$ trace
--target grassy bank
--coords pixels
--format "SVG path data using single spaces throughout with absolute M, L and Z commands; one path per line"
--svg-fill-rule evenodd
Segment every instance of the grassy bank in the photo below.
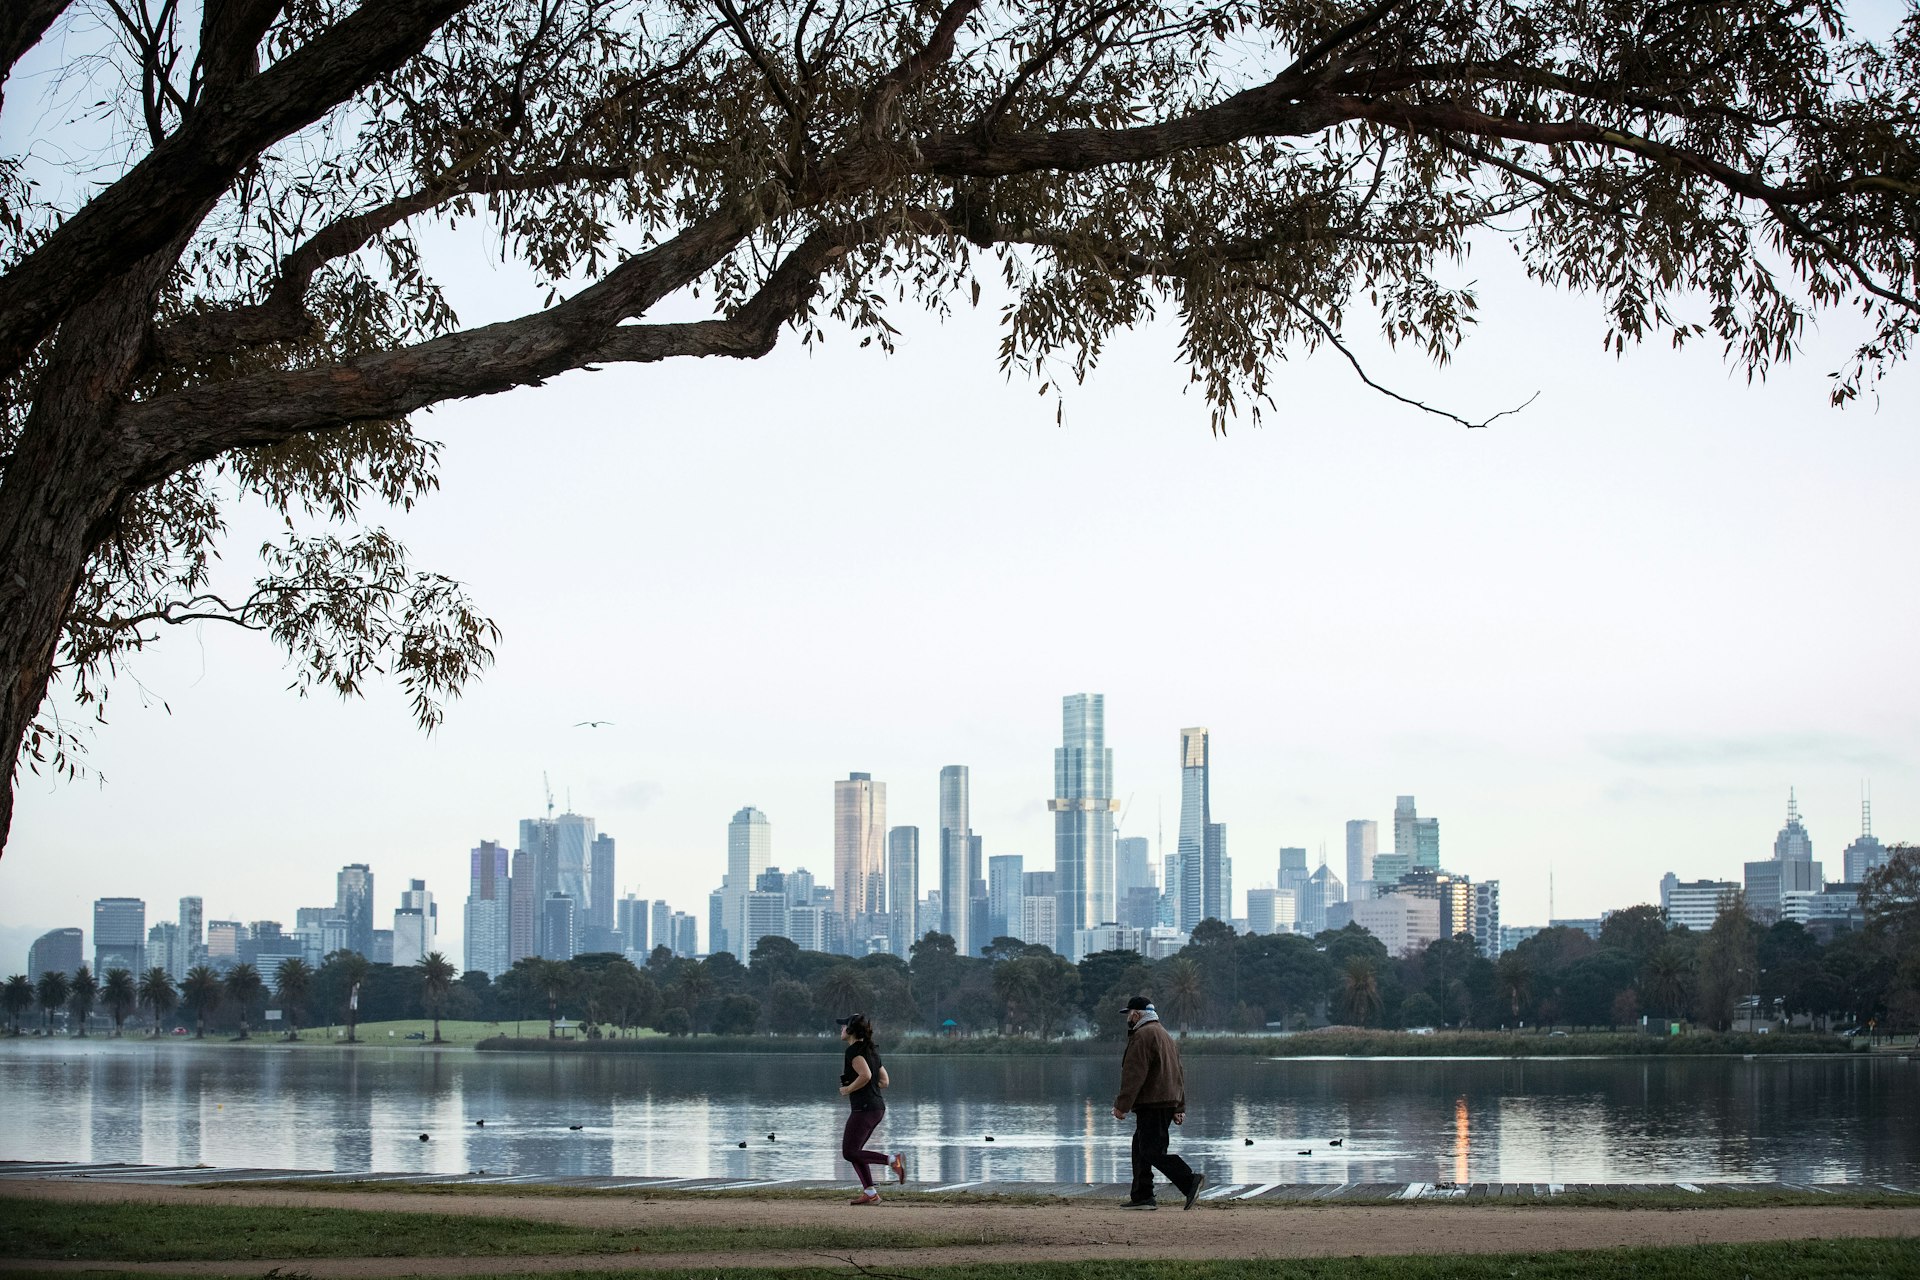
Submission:
M 490 1257 L 830 1248 L 845 1242 L 846 1227 L 726 1227 L 691 1225 L 623 1228 L 577 1227 L 527 1220 L 399 1211 L 387 1212 L 317 1208 L 198 1205 L 191 1207 L 134 1203 L 81 1203 L 0 1197 L 0 1257 L 15 1259 L 79 1258 L 117 1262 L 190 1261 L 263 1258 L 414 1257 Z M 962 1234 L 913 1231 L 862 1221 L 860 1235 L 865 1247 L 908 1249 L 993 1242 L 976 1230 Z
M 1537 1057 L 1843 1054 L 1865 1049 L 1856 1042 L 1833 1036 L 1805 1034 L 1694 1033 L 1670 1038 L 1629 1032 L 1592 1032 L 1558 1035 L 1463 1031 L 1418 1035 L 1401 1032 L 1331 1029 L 1283 1036 L 1189 1035 L 1179 1041 L 1184 1056 L 1321 1057 Z M 646 1036 L 624 1039 L 549 1039 L 500 1035 L 478 1041 L 477 1049 L 561 1053 L 747 1053 L 816 1052 L 826 1040 L 813 1036 Z M 1106 1039 L 1045 1040 L 987 1035 L 951 1038 L 928 1036 L 886 1038 L 888 1054 L 959 1056 L 982 1055 L 1083 1056 L 1110 1057 L 1119 1051 L 1119 1041 Z
M 1395 1207 L 1417 1212 L 1436 1207 L 1524 1211 L 1534 1208 L 1595 1208 L 1652 1210 L 1803 1207 L 1920 1208 L 1920 1197 L 1871 1187 L 1845 1187 L 1815 1192 L 1765 1188 L 1751 1190 L 1716 1188 L 1691 1193 L 1671 1186 L 1650 1185 L 1644 1188 L 1574 1191 L 1553 1196 L 1429 1198 L 1411 1201 L 1387 1197 L 1344 1196 L 1335 1202 L 1265 1199 L 1250 1201 L 1201 1201 L 1195 1211 L 1306 1210 L 1328 1207 Z M 664 1188 L 595 1188 L 525 1184 L 511 1188 L 515 1198 L 673 1198 L 841 1202 L 847 1197 L 845 1189 L 769 1188 L 718 1190 Z M 501 1196 L 500 1186 L 487 1184 L 423 1184 L 382 1180 L 358 1181 L 285 1179 L 272 1181 L 212 1182 L 198 1185 L 205 1190 L 283 1190 L 386 1195 L 401 1198 L 484 1198 Z M 908 1188 L 889 1188 L 888 1199 L 946 1205 L 998 1204 L 1027 1206 L 1085 1204 L 1086 1200 L 1047 1194 L 960 1191 L 926 1192 Z

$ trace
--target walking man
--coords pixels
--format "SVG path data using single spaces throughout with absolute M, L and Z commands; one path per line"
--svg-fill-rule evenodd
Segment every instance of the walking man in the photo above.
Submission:
M 1124 1119 L 1130 1110 L 1137 1120 L 1131 1148 L 1132 1184 L 1127 1209 L 1157 1209 L 1153 1186 L 1153 1172 L 1157 1169 L 1182 1193 L 1189 1211 L 1207 1179 L 1194 1171 L 1180 1156 L 1169 1153 L 1170 1126 L 1184 1124 L 1186 1105 L 1183 1074 L 1177 1047 L 1162 1025 L 1151 1001 L 1145 996 L 1133 996 L 1126 1004 L 1129 1029 L 1122 1065 L 1121 1087 L 1112 1111 L 1116 1119 Z

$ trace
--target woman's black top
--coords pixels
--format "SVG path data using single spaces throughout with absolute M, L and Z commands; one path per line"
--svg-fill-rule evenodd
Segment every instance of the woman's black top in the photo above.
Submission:
M 869 1042 L 862 1042 L 845 1047 L 842 1075 L 839 1080 L 842 1086 L 851 1085 L 856 1078 L 853 1062 L 862 1057 L 868 1064 L 870 1075 L 867 1085 L 849 1094 L 848 1098 L 852 1110 L 882 1109 L 884 1105 L 879 1087 L 881 1060 L 876 1048 Z

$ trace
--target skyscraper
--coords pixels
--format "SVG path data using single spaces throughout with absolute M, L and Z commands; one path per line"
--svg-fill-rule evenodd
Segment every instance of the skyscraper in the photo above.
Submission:
M 594 819 L 570 811 L 552 819 L 555 843 L 557 888 L 574 902 L 574 953 L 579 954 L 579 940 L 591 918 L 591 890 L 589 867 L 592 846 L 596 837 Z
M 886 824 L 885 783 L 873 781 L 868 773 L 850 773 L 847 779 L 834 782 L 834 867 L 837 908 L 853 937 L 855 917 L 876 915 L 886 910 L 885 880 L 886 870 L 885 840 Z
M 1408 859 L 1408 867 L 1412 865 L 1416 844 L 1414 825 L 1417 820 L 1415 797 L 1411 795 L 1401 795 L 1396 798 L 1393 832 L 1393 852 Z
M 1146 837 L 1115 837 L 1115 893 L 1116 903 L 1124 902 L 1132 891 L 1138 889 L 1157 889 L 1152 872 L 1150 842 Z
M 655 900 L 652 905 L 651 914 L 650 939 L 653 947 L 666 946 L 671 952 L 676 945 L 672 933 L 673 927 L 672 922 L 673 914 L 668 903 L 664 900 Z
M 1203 896 L 1203 919 L 1230 920 L 1232 895 L 1231 860 L 1228 853 L 1226 823 L 1210 822 L 1206 826 L 1203 844 L 1203 860 L 1207 869 L 1207 882 Z
M 1057 953 L 1074 959 L 1074 935 L 1116 919 L 1113 814 L 1118 805 L 1112 794 L 1112 752 L 1104 743 L 1104 695 L 1082 693 L 1063 697 L 1062 746 L 1055 751 L 1054 794 L 1048 806 L 1055 816 L 1055 869 L 1060 900 L 1054 920 L 1059 936 L 1054 948 Z
M 1773 856 L 1776 861 L 1812 861 L 1813 853 L 1810 836 L 1803 823 L 1798 809 L 1796 791 L 1791 787 L 1786 822 L 1776 837 Z
M 1312 873 L 1307 863 L 1307 850 L 1302 847 L 1282 847 L 1279 851 L 1279 861 L 1276 885 L 1278 890 L 1300 895 Z
M 643 963 L 651 948 L 651 903 L 631 893 L 616 902 L 616 928 L 621 937 L 623 950 L 630 957 L 639 957 L 637 963 Z
M 337 873 L 336 916 L 347 922 L 347 949 L 356 952 L 371 961 L 374 954 L 374 879 L 369 864 L 347 864 Z
M 940 769 L 938 786 L 939 806 L 939 868 L 942 903 L 942 931 L 953 937 L 958 955 L 974 955 L 977 947 L 970 930 L 972 835 L 970 825 L 970 775 L 967 765 L 949 765 Z
M 28 976 L 36 983 L 45 973 L 56 972 L 71 978 L 85 962 L 83 931 L 75 926 L 51 930 L 40 937 L 30 947 L 28 957 Z
M 998 855 L 988 859 L 988 917 L 987 934 L 988 940 L 1004 936 L 1014 936 L 1013 930 L 1019 923 L 1023 893 L 1024 858 L 1020 855 Z
M 514 852 L 511 861 L 512 870 L 509 894 L 509 933 L 508 968 L 526 958 L 540 955 L 539 884 L 538 854 L 522 846 Z M 527 836 L 527 824 L 522 822 L 522 838 Z
M 576 953 L 575 937 L 576 903 L 569 895 L 551 892 L 541 903 L 542 933 L 547 945 L 546 960 L 570 961 Z
M 1298 897 L 1298 931 L 1309 936 L 1317 935 L 1327 927 L 1327 909 L 1346 900 L 1343 886 L 1337 875 L 1323 862 L 1308 878 Z
M 1823 887 L 1823 865 L 1813 860 L 1811 839 L 1801 819 L 1794 790 L 1790 788 L 1787 818 L 1774 843 L 1774 853 L 1772 859 L 1745 863 L 1745 880 L 1747 907 L 1757 920 L 1768 924 L 1778 919 L 1786 894 L 1816 892 Z
M 1886 862 L 1886 847 L 1871 832 L 1871 798 L 1862 797 L 1861 836 L 1846 846 L 1843 855 L 1843 873 L 1847 884 L 1859 885 L 1869 873 Z
M 177 960 L 179 972 L 168 971 L 177 983 L 184 979 L 187 971 L 200 962 L 200 956 L 204 943 L 204 907 L 202 897 L 192 896 L 179 899 L 179 932 Z
M 394 942 L 393 964 L 403 967 L 414 965 L 426 954 L 437 950 L 437 906 L 423 880 L 413 879 L 403 893 L 400 907 L 395 911 L 393 924 Z
M 1205 859 L 1206 828 L 1211 824 L 1209 788 L 1209 733 L 1203 726 L 1181 729 L 1182 797 L 1177 852 L 1180 863 L 1179 912 L 1176 925 L 1189 933 L 1206 917 L 1206 907 L 1212 899 L 1208 892 L 1209 867 Z M 1210 869 L 1217 881 L 1218 862 Z
M 721 896 L 719 919 L 722 936 L 714 938 L 710 922 L 709 953 L 732 950 L 743 963 L 751 944 L 738 942 L 746 934 L 745 896 L 752 891 L 760 874 L 772 864 L 771 825 L 765 814 L 751 805 L 734 813 L 728 828 L 728 872 Z
M 464 968 L 497 977 L 509 968 L 510 918 L 510 853 L 496 841 L 484 841 L 470 851 L 469 893 L 466 900 L 464 918 Z
M 589 893 L 586 920 L 590 930 L 615 931 L 616 875 L 615 838 L 603 833 L 596 836 L 591 843 L 589 855 Z
M 906 957 L 913 943 L 918 941 L 916 914 L 919 896 L 919 867 L 920 853 L 919 828 L 910 826 L 897 826 L 888 831 L 888 864 L 887 881 L 890 930 L 894 955 Z
M 1377 853 L 1378 823 L 1372 820 L 1351 820 L 1346 823 L 1346 857 L 1347 885 L 1350 897 L 1354 900 L 1363 900 L 1370 895 L 1374 860 Z

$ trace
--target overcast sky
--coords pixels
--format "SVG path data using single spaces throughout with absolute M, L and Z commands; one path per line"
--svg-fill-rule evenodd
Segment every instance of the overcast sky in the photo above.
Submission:
M 25 776 L 0 876 L 0 963 L 17 972 L 30 939 L 52 926 L 90 925 L 95 896 L 143 896 L 150 924 L 196 893 L 210 918 L 292 920 L 296 907 L 330 902 L 341 863 L 371 862 L 384 924 L 408 878 L 425 878 L 441 904 L 441 948 L 458 957 L 468 848 L 544 811 L 542 781 L 619 841 L 619 887 L 700 914 L 723 869 L 728 817 L 750 803 L 772 819 L 775 863 L 831 878 L 832 780 L 858 769 L 888 784 L 888 823 L 920 825 L 932 884 L 937 769 L 967 763 L 984 850 L 1052 865 L 1048 793 L 1064 693 L 1103 692 L 1127 836 L 1178 829 L 1178 729 L 1213 729 L 1213 817 L 1227 823 L 1236 897 L 1273 879 L 1280 845 L 1321 846 L 1344 877 L 1343 822 L 1390 818 L 1396 793 L 1438 819 L 1447 867 L 1502 882 L 1506 923 L 1544 923 L 1551 869 L 1561 917 L 1656 900 L 1661 873 L 1737 878 L 1742 860 L 1768 856 L 1792 786 L 1832 879 L 1871 779 L 1879 835 L 1920 840 L 1920 586 L 1911 566 L 1920 387 L 1911 368 L 1853 410 L 1827 409 L 1825 387 L 1858 333 L 1834 319 L 1792 367 L 1753 387 L 1709 349 L 1603 354 L 1594 300 L 1538 291 L 1491 240 L 1455 276 L 1479 282 L 1483 323 L 1446 371 L 1360 341 L 1375 377 L 1473 417 L 1540 395 L 1524 413 L 1472 432 L 1368 392 L 1330 352 L 1287 366 L 1268 422 L 1212 437 L 1164 325 L 1129 335 L 1063 404 L 996 373 L 994 301 L 943 326 L 915 319 L 892 359 L 838 336 L 811 353 L 791 343 L 765 360 L 608 369 L 422 416 L 422 432 L 445 443 L 444 489 L 410 516 L 386 518 L 426 566 L 460 577 L 505 631 L 496 665 L 429 738 L 413 729 L 397 687 L 350 704 L 287 692 L 291 674 L 265 640 L 211 626 L 172 635 L 119 682 L 80 783 Z M 479 243 L 441 243 L 435 260 L 466 323 L 508 314 L 526 295 Z M 258 513 L 236 519 L 235 564 L 270 530 Z

